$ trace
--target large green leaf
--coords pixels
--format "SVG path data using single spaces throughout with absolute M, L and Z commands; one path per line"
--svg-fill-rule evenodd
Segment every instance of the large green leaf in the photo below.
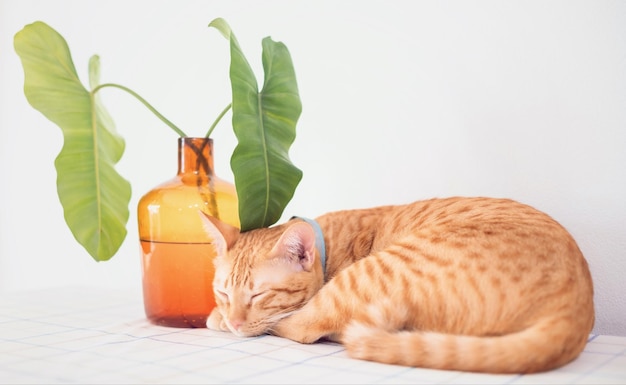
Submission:
M 98 261 L 108 260 L 116 253 L 126 236 L 126 225 L 129 214 L 128 207 L 131 194 L 130 184 L 116 172 L 114 166 L 122 156 L 125 147 L 123 139 L 116 133 L 113 122 L 103 106 L 81 83 L 76 72 L 67 43 L 60 34 L 43 22 L 36 22 L 26 26 L 14 36 L 15 49 L 21 60 L 24 71 L 24 93 L 32 106 L 61 128 L 64 138 L 64 144 L 55 161 L 57 173 L 57 192 L 64 211 L 65 220 L 77 241 Z M 99 80 L 99 60 L 95 55 L 89 62 L 90 87 L 96 87 Z
M 219 18 L 211 22 L 210 26 L 215 27 L 230 41 L 230 75 L 232 90 L 232 117 L 233 126 L 238 142 L 231 158 L 231 167 L 233 171 L 239 202 L 239 214 L 242 231 L 271 226 L 280 218 L 302 177 L 302 172 L 290 162 L 288 151 L 296 136 L 296 124 L 302 109 L 293 64 L 287 47 L 282 42 L 275 42 L 267 36 L 262 42 L 263 52 L 264 84 L 260 92 L 253 72 L 228 24 L 223 19 Z

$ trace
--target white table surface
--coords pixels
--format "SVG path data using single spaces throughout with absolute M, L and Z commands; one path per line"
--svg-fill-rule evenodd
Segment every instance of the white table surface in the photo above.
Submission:
M 273 384 L 286 383 L 394 383 L 446 383 L 517 384 L 524 383 L 545 384 L 549 383 L 626 384 L 626 337 L 591 335 L 586 348 L 577 360 L 555 371 L 530 375 L 493 375 L 412 368 L 349 359 L 341 345 L 330 343 L 303 345 L 285 339 L 269 336 L 238 338 L 229 333 L 214 332 L 207 329 L 182 329 L 154 326 L 145 319 L 141 295 L 137 293 L 88 288 L 60 288 L 42 291 L 4 294 L 0 297 L 0 383 L 107 383 L 269 383 Z

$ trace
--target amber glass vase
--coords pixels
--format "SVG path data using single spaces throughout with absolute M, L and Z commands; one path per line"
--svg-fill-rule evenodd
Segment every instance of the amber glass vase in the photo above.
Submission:
M 207 317 L 215 306 L 212 284 L 214 273 L 213 259 L 216 254 L 210 236 L 204 231 L 199 211 L 202 211 L 227 223 L 239 227 L 237 192 L 233 184 L 217 177 L 213 170 L 213 139 L 184 137 L 178 139 L 178 171 L 175 177 L 157 186 L 142 197 L 138 204 L 138 222 L 141 247 L 142 277 L 145 312 L 148 319 L 155 324 L 174 327 L 205 327 Z

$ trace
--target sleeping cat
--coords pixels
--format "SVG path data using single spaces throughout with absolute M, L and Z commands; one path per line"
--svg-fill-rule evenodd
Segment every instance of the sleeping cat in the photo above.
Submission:
M 269 333 L 307 344 L 326 338 L 342 343 L 351 357 L 391 364 L 440 369 L 500 373 L 528 373 L 548 370 L 564 365 L 577 357 L 584 347 L 594 324 L 593 286 L 588 266 L 573 237 L 549 216 L 526 205 L 508 199 L 455 197 L 420 201 L 411 204 L 332 212 L 318 217 L 315 221 L 297 218 L 280 225 L 241 233 L 235 228 L 204 215 L 205 229 L 214 240 L 217 252 L 214 288 L 217 306 L 207 320 L 207 328 L 228 331 L 240 336 L 253 336 Z

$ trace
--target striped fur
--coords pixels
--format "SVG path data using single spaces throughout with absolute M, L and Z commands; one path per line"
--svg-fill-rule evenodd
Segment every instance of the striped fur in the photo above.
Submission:
M 312 343 L 323 338 L 342 342 L 352 357 L 386 363 L 429 368 L 497 373 L 525 373 L 549 370 L 565 364 L 576 358 L 584 347 L 594 322 L 593 287 L 587 264 L 575 241 L 563 227 L 547 215 L 528 206 L 506 199 L 461 197 L 420 201 L 408 205 L 333 212 L 317 218 L 326 240 L 327 272 L 322 272 L 315 247 L 313 230 L 308 224 L 296 220 L 275 227 L 238 234 L 208 225 L 207 230 L 217 239 L 221 233 L 230 234 L 229 239 L 222 238 L 218 253 L 214 286 L 218 306 L 206 322 L 209 328 L 230 331 L 242 337 L 270 333 L 304 343 Z

